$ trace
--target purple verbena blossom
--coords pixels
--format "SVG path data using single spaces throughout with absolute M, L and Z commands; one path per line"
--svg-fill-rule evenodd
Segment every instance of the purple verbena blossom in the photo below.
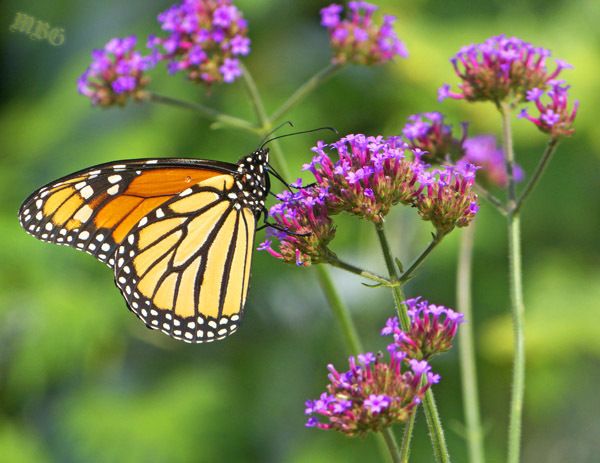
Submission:
M 304 170 L 312 171 L 318 185 L 327 192 L 325 199 L 330 214 L 346 211 L 373 222 L 380 222 L 393 205 L 400 203 L 411 204 L 414 198 L 415 184 L 423 167 L 418 153 L 413 152 L 400 137 L 367 136 L 362 134 L 350 134 L 329 145 L 320 142 L 312 149 L 315 155 L 310 163 L 304 166 Z M 336 152 L 338 159 L 333 160 L 325 150 Z
M 467 162 L 454 166 L 448 165 L 431 170 L 423 170 L 418 178 L 419 187 L 416 194 L 416 199 L 414 203 L 423 219 L 432 222 L 437 231 L 438 237 L 444 236 L 456 227 L 465 227 L 473 220 L 479 208 L 477 201 L 477 195 L 472 191 L 475 180 L 476 166 Z
M 461 80 L 458 93 L 451 91 L 449 85 L 445 84 L 438 90 L 438 97 L 440 101 L 446 98 L 465 99 L 469 101 L 491 101 L 497 103 L 502 101 L 515 102 L 520 102 L 525 100 L 527 92 L 534 88 L 545 90 L 557 77 L 563 69 L 569 69 L 573 67 L 562 60 L 555 60 L 556 67 L 552 70 L 548 69 L 547 60 L 551 53 L 546 49 L 535 46 L 518 38 L 499 35 L 488 39 L 480 44 L 474 44 L 463 47 L 451 60 L 456 74 Z
M 538 112 L 537 116 L 530 115 L 527 109 L 523 109 L 518 117 L 524 118 L 532 122 L 543 132 L 548 133 L 555 138 L 561 136 L 570 136 L 576 130 L 572 127 L 577 113 L 579 102 L 576 100 L 569 109 L 568 94 L 569 86 L 565 85 L 563 81 L 554 81 L 549 90 L 544 91 L 538 88 L 532 89 L 527 95 L 527 100 L 534 103 Z
M 464 146 L 464 156 L 457 161 L 457 165 L 462 166 L 466 163 L 474 164 L 479 168 L 477 175 L 478 181 L 483 181 L 496 186 L 503 187 L 507 185 L 508 179 L 504 157 L 503 153 L 501 148 L 497 146 L 496 137 L 492 135 L 480 135 L 465 139 Z M 515 164 L 513 174 L 516 182 L 522 181 L 524 177 L 524 173 L 522 169 L 519 165 Z
M 384 15 L 383 23 L 380 27 L 372 19 L 373 14 L 377 7 L 364 1 L 354 1 L 348 3 L 347 17 L 342 19 L 343 6 L 333 4 L 321 10 L 321 24 L 328 29 L 330 40 L 334 53 L 333 62 L 337 64 L 343 64 L 348 62 L 365 65 L 381 64 L 392 59 L 396 56 L 407 57 L 407 51 L 405 45 L 397 36 L 393 28 L 396 17 Z
M 403 331 L 396 317 L 390 318 L 380 333 L 385 336 L 393 336 L 395 343 L 389 346 L 387 351 L 404 354 L 409 358 L 421 360 L 430 358 L 434 354 L 445 352 L 451 348 L 459 324 L 464 322 L 464 315 L 443 306 L 438 306 L 418 297 L 403 301 L 408 309 L 408 314 L 410 321 L 410 328 L 408 332 Z
M 143 88 L 149 83 L 150 79 L 144 73 L 155 65 L 156 59 L 155 55 L 145 56 L 134 50 L 136 43 L 136 36 L 132 36 L 124 38 L 112 38 L 103 49 L 97 49 L 92 52 L 92 63 L 78 79 L 77 84 L 79 93 L 89 98 L 93 104 L 105 107 L 117 104 L 123 106 L 130 97 L 136 100 L 140 100 L 144 98 Z
M 433 373 L 427 362 L 407 358 L 401 355 L 391 355 L 389 361 L 383 361 L 381 354 L 366 353 L 360 355 L 375 359 L 371 362 L 361 362 L 350 356 L 349 361 L 350 370 L 342 373 L 338 372 L 332 364 L 328 365 L 329 375 L 329 383 L 319 399 L 306 401 L 305 414 L 309 416 L 306 426 L 327 430 L 335 430 L 350 436 L 364 435 L 370 431 L 377 432 L 393 424 L 406 421 L 412 409 L 422 401 L 424 395 L 429 388 L 440 380 L 439 375 Z
M 241 75 L 240 63 L 237 57 L 250 54 L 250 41 L 247 37 L 247 24 L 239 9 L 232 4 L 231 0 L 184 0 L 158 15 L 162 29 L 170 34 L 167 38 L 149 37 L 148 46 L 157 50 L 162 48 L 161 59 L 168 60 L 168 68 L 171 73 L 184 71 L 192 81 L 209 85 L 222 82 L 230 83 Z
M 409 116 L 408 121 L 401 132 L 408 141 L 409 148 L 418 149 L 424 152 L 422 159 L 440 162 L 448 160 L 452 160 L 460 158 L 464 153 L 463 144 L 467 135 L 467 123 L 462 123 L 462 134 L 460 138 L 453 137 L 452 127 L 444 122 L 444 115 L 438 112 L 426 112 Z
M 335 228 L 330 218 L 325 204 L 327 192 L 316 186 L 300 188 L 297 192 L 284 191 L 278 195 L 279 202 L 270 208 L 269 215 L 279 227 L 285 231 L 269 228 L 267 232 L 267 238 L 257 249 L 267 251 L 273 256 L 288 263 L 293 263 L 299 266 L 306 266 L 322 262 L 326 262 L 331 254 L 327 247 L 328 243 L 332 240 L 335 234 Z M 278 250 L 274 248 L 278 243 Z

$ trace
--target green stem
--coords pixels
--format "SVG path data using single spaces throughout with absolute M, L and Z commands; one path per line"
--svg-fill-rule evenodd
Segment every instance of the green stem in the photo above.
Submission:
M 384 228 L 383 222 L 375 223 L 375 227 L 390 278 L 394 281 L 398 281 L 399 277 L 398 273 Z M 406 307 L 403 303 L 405 296 L 402 288 L 399 286 L 392 288 L 396 310 L 403 330 L 407 332 L 410 328 L 410 320 L 408 316 Z
M 251 74 L 246 67 L 242 63 L 243 75 L 243 80 L 254 109 L 258 121 L 261 126 L 260 132 L 263 137 L 271 130 L 272 122 L 267 115 L 263 102 L 254 80 Z M 289 180 L 291 177 L 291 173 L 278 141 L 275 140 L 271 142 L 271 149 L 275 163 L 276 163 L 281 174 Z
M 513 318 L 514 344 L 514 358 L 512 384 L 512 395 L 510 409 L 508 437 L 508 463 L 516 463 L 520 462 L 521 434 L 525 381 L 525 338 L 524 315 L 525 311 L 523 298 L 520 225 L 519 211 L 516 207 L 516 183 L 514 177 L 514 170 L 515 160 L 512 140 L 510 107 L 506 104 L 501 104 L 499 108 L 502 116 L 503 134 L 506 167 L 508 176 L 508 201 L 509 205 L 507 218 L 508 232 L 509 268 L 510 299 Z
M 395 283 L 386 278 L 382 277 L 378 275 L 350 264 L 339 259 L 335 254 L 331 253 L 327 261 L 330 265 L 347 271 L 371 280 L 376 282 L 384 286 L 393 286 Z
M 401 448 L 401 463 L 409 463 L 410 452 L 410 448 L 414 426 L 415 421 L 417 413 L 416 407 L 411 413 L 409 418 L 405 426 L 403 436 Z
M 403 463 L 403 460 L 401 458 L 400 450 L 390 427 L 384 429 L 381 433 L 383 436 L 385 442 L 390 454 L 393 463 Z
M 242 70 L 243 81 L 251 101 L 257 119 L 262 126 L 261 129 L 263 133 L 271 129 L 271 122 L 268 117 L 261 97 L 259 93 L 255 82 L 252 76 L 244 64 L 240 63 L 240 66 Z
M 270 117 L 271 122 L 275 122 L 284 116 L 289 111 L 323 83 L 339 71 L 344 66 L 337 64 L 329 64 L 328 66 L 322 69 L 309 79 L 294 92 Z
M 352 320 L 348 309 L 342 300 L 334 285 L 330 274 L 323 265 L 315 265 L 319 282 L 331 308 L 335 318 L 342 331 L 346 343 L 354 354 L 364 352 L 362 344 L 358 336 L 356 328 Z
M 434 234 L 432 240 L 425 250 L 418 256 L 407 270 L 400 276 L 399 280 L 402 284 L 406 282 L 411 278 L 413 273 L 420 267 L 426 258 L 441 241 L 443 237 L 443 235 Z
M 435 458 L 437 463 L 449 463 L 450 459 L 445 440 L 443 429 L 432 391 L 429 389 L 426 394 L 423 404 Z M 376 223 L 375 226 L 388 271 L 392 280 L 398 280 L 398 274 L 384 228 L 383 223 Z M 403 303 L 405 296 L 400 286 L 394 286 L 392 289 L 396 305 L 396 309 L 403 330 L 408 332 L 410 329 L 410 319 L 408 315 L 406 306 Z M 441 237 L 434 235 L 434 239 L 426 249 L 403 275 L 407 279 L 414 270 L 419 267 L 425 258 L 435 247 L 441 241 Z M 411 436 L 405 434 L 404 440 L 410 442 Z M 402 450 L 408 452 L 407 448 Z M 410 428 L 407 432 L 411 432 Z
M 462 395 L 464 412 L 466 424 L 466 437 L 470 463 L 481 463 L 485 462 L 483 440 L 483 434 L 480 417 L 473 329 L 474 322 L 472 312 L 471 294 L 472 290 L 472 260 L 475 230 L 475 221 L 462 232 L 460 240 L 460 246 L 457 269 L 457 309 L 464 314 L 466 322 L 460 328 L 458 336 L 461 376 L 462 382 Z
M 448 452 L 442 425 L 441 421 L 432 390 L 428 389 L 424 397 L 423 406 L 429 431 L 435 458 L 438 463 L 450 463 L 450 457 Z
M 247 121 L 239 118 L 222 113 L 212 108 L 203 105 L 182 100 L 150 92 L 147 92 L 147 100 L 151 102 L 187 109 L 195 111 L 204 117 L 212 121 L 220 123 L 227 126 L 244 130 L 255 134 L 259 132 L 259 128 Z
M 519 212 L 522 205 L 525 200 L 533 190 L 539 181 L 557 148 L 559 142 L 559 138 L 551 138 L 548 143 L 542 156 L 530 180 L 517 200 L 513 213 Z
M 485 199 L 493 206 L 503 215 L 507 214 L 506 208 L 500 199 L 499 199 L 478 183 L 474 183 L 474 189 L 477 194 Z

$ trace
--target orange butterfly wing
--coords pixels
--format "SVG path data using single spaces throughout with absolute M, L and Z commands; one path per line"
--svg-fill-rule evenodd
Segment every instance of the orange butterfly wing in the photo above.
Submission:
M 208 161 L 173 159 L 157 160 L 132 160 L 110 163 L 92 167 L 63 178 L 37 190 L 22 205 L 19 212 L 20 225 L 30 234 L 43 241 L 69 246 L 88 253 L 112 267 L 114 263 L 113 255 L 117 247 L 142 218 L 182 191 L 197 183 L 235 169 L 235 165 Z

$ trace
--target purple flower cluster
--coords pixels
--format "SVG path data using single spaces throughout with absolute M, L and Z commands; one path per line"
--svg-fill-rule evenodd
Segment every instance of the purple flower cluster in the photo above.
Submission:
M 232 83 L 242 73 L 237 56 L 247 55 L 250 51 L 250 41 L 247 36 L 247 23 L 239 9 L 233 5 L 230 0 L 185 0 L 181 3 L 175 5 L 157 16 L 162 29 L 171 35 L 165 38 L 150 36 L 148 43 L 149 48 L 162 49 L 161 58 L 169 61 L 168 68 L 172 74 L 183 70 L 192 81 L 209 85 L 222 82 Z
M 307 266 L 313 263 L 327 262 L 327 258 L 331 253 L 326 246 L 332 240 L 335 234 L 335 228 L 329 216 L 325 201 L 325 197 L 319 187 L 310 187 L 301 188 L 296 192 L 284 191 L 277 196 L 280 202 L 271 207 L 269 215 L 279 227 L 288 231 L 287 233 L 270 227 L 267 231 L 268 235 L 266 240 L 259 246 L 258 250 L 265 250 L 275 257 L 300 266 Z M 273 237 L 279 240 L 279 251 L 273 250 Z M 301 187 L 298 182 L 295 187 Z
M 418 180 L 419 186 L 414 203 L 423 219 L 432 222 L 436 229 L 439 236 L 446 235 L 456 227 L 463 227 L 468 225 L 474 218 L 479 209 L 477 201 L 477 196 L 473 191 L 477 167 L 472 164 L 466 162 L 456 166 L 448 165 L 435 169 L 422 171 Z
M 115 104 L 124 105 L 130 97 L 138 100 L 143 98 L 143 88 L 148 84 L 150 79 L 143 73 L 155 66 L 156 60 L 155 56 L 143 56 L 135 50 L 136 36 L 131 36 L 124 38 L 112 38 L 103 49 L 97 49 L 92 51 L 92 63 L 80 77 L 77 82 L 79 93 L 91 99 L 93 104 L 106 107 Z
M 306 401 L 305 414 L 309 416 L 306 426 L 327 430 L 336 430 L 350 436 L 364 435 L 370 431 L 379 431 L 393 424 L 406 421 L 412 409 L 421 402 L 426 391 L 440 380 L 439 375 L 433 373 L 427 361 L 408 358 L 404 353 L 394 352 L 388 361 L 383 361 L 382 356 L 368 353 L 349 358 L 349 371 L 339 373 L 332 364 L 327 365 L 329 370 L 327 391 L 321 394 L 319 399 Z
M 561 60 L 555 60 L 556 66 L 553 70 L 548 69 L 547 59 L 551 54 L 549 50 L 536 46 L 517 38 L 500 35 L 487 39 L 484 43 L 465 46 L 451 59 L 455 72 L 460 79 L 459 92 L 450 91 L 450 86 L 446 84 L 439 89 L 438 96 L 440 101 L 448 97 L 473 101 L 491 101 L 497 103 L 502 101 L 517 102 L 525 101 L 527 92 L 532 89 L 537 88 L 544 90 L 556 79 L 563 69 L 568 69 L 572 66 Z
M 383 23 L 380 27 L 372 19 L 374 12 L 378 9 L 375 5 L 362 1 L 350 1 L 348 5 L 348 13 L 346 18 L 342 19 L 343 6 L 337 4 L 333 4 L 321 10 L 321 24 L 328 29 L 330 40 L 334 53 L 333 62 L 338 64 L 351 63 L 366 65 L 380 64 L 389 61 L 396 56 L 407 57 L 407 51 L 405 45 L 397 36 L 393 28 L 396 17 L 384 15 Z
M 452 343 L 457 331 L 459 324 L 464 322 L 464 315 L 444 306 L 431 304 L 426 300 L 417 297 L 403 302 L 407 307 L 411 324 L 408 332 L 403 331 L 399 324 L 398 318 L 394 317 L 387 320 L 386 325 L 380 333 L 385 336 L 393 335 L 394 343 L 388 346 L 390 354 L 400 354 L 415 359 L 428 359 L 433 355 L 447 351 L 452 347 Z
M 423 159 L 441 162 L 460 158 L 464 153 L 463 144 L 467 135 L 467 123 L 462 123 L 462 134 L 461 138 L 454 138 L 451 126 L 444 123 L 444 115 L 438 112 L 426 112 L 409 116 L 407 124 L 403 128 L 402 132 L 412 150 L 417 149 L 424 152 Z
M 416 207 L 422 218 L 432 222 L 440 236 L 448 233 L 456 226 L 462 227 L 468 225 L 478 210 L 477 197 L 472 190 L 476 167 L 466 162 L 459 167 L 447 166 L 433 170 L 421 160 L 422 151 L 418 148 L 412 149 L 399 137 L 368 136 L 361 134 L 350 134 L 329 145 L 319 141 L 312 150 L 315 154 L 311 162 L 303 167 L 315 176 L 314 186 L 302 188 L 297 193 L 285 192 L 279 196 L 280 202 L 272 207 L 269 214 L 280 228 L 291 232 L 271 231 L 269 238 L 259 248 L 286 262 L 302 265 L 327 261 L 334 254 L 326 248 L 334 236 L 335 228 L 330 217 L 341 212 L 346 212 L 379 224 L 389 212 L 391 207 L 399 203 Z M 279 241 L 279 250 L 274 249 L 274 237 Z M 333 160 L 327 150 L 337 154 L 337 159 Z
M 548 90 L 545 91 L 539 88 L 534 88 L 527 92 L 527 100 L 534 103 L 539 114 L 535 117 L 529 114 L 528 109 L 523 109 L 519 116 L 532 122 L 543 132 L 551 134 L 552 137 L 569 136 L 574 133 L 573 125 L 577 112 L 579 102 L 575 101 L 570 110 L 568 102 L 568 91 L 570 87 L 566 85 L 561 81 L 555 81 Z M 542 100 L 543 96 L 548 101 L 545 104 Z
M 478 181 L 482 181 L 495 186 L 504 187 L 507 185 L 508 179 L 503 152 L 501 148 L 497 147 L 496 137 L 492 135 L 481 135 L 468 138 L 464 141 L 464 156 L 456 162 L 460 168 L 466 163 L 474 164 L 479 168 L 478 173 Z M 514 170 L 514 177 L 517 182 L 523 181 L 524 173 L 522 169 L 519 165 L 515 165 Z
M 419 157 L 420 153 L 411 151 L 406 143 L 399 137 L 366 136 L 362 134 L 350 134 L 329 145 L 320 142 L 312 149 L 316 154 L 310 163 L 304 166 L 304 170 L 312 172 L 318 184 L 326 194 L 326 204 L 331 214 L 345 211 L 374 222 L 381 222 L 392 206 L 399 203 L 411 204 L 414 197 L 415 183 L 423 167 Z M 337 152 L 335 163 L 327 153 L 326 149 Z

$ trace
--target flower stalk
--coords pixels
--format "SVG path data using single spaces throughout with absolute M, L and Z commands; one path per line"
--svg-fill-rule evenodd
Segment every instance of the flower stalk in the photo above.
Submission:
M 508 212 L 507 216 L 508 236 L 510 297 L 513 320 L 514 342 L 514 352 L 512 386 L 512 394 L 510 408 L 508 439 L 508 463 L 518 463 L 520 459 L 522 418 L 525 386 L 525 328 L 522 278 L 520 219 L 519 212 L 516 208 L 516 188 L 514 176 L 514 153 L 512 141 L 511 118 L 511 110 L 509 105 L 502 102 L 499 106 L 502 117 L 503 137 L 506 165 L 508 176 Z
M 470 463 L 482 463 L 486 460 L 484 456 L 483 433 L 481 423 L 477 381 L 472 309 L 471 297 L 472 287 L 472 266 L 475 231 L 475 224 L 473 223 L 461 233 L 457 272 L 457 308 L 469 322 L 462 326 L 458 336 L 460 364 L 462 383 L 462 395 L 464 412 L 466 424 L 466 438 Z
M 331 63 L 316 73 L 305 82 L 269 117 L 270 121 L 275 122 L 282 118 L 294 107 L 307 97 L 311 93 L 329 79 L 339 72 L 344 66 L 336 63 Z
M 533 190 L 539 181 L 557 148 L 559 141 L 559 137 L 552 137 L 549 141 L 541 158 L 531 178 L 520 195 L 514 207 L 514 213 L 518 213 L 525 200 Z
M 167 105 L 175 107 L 187 109 L 195 111 L 205 118 L 218 123 L 234 128 L 240 129 L 255 134 L 259 133 L 259 128 L 247 121 L 237 117 L 222 113 L 212 108 L 196 103 L 190 102 L 167 96 L 162 95 L 152 92 L 146 92 L 146 97 L 148 101 L 155 103 Z
M 432 391 L 430 389 L 426 392 L 423 404 L 435 458 L 437 463 L 449 463 L 450 459 L 445 440 L 442 424 L 437 409 Z M 388 271 L 392 280 L 399 280 L 398 274 L 384 228 L 383 223 L 379 222 L 375 226 Z M 411 322 L 407 312 L 407 307 L 403 302 L 405 298 L 402 288 L 400 286 L 392 287 L 396 309 L 401 326 L 404 331 L 410 331 Z M 415 269 L 422 263 L 425 258 L 435 247 L 439 243 L 439 239 L 434 238 L 432 242 L 403 275 L 405 282 Z M 412 430 L 416 413 L 415 409 L 406 425 L 403 441 L 402 453 L 407 461 Z

